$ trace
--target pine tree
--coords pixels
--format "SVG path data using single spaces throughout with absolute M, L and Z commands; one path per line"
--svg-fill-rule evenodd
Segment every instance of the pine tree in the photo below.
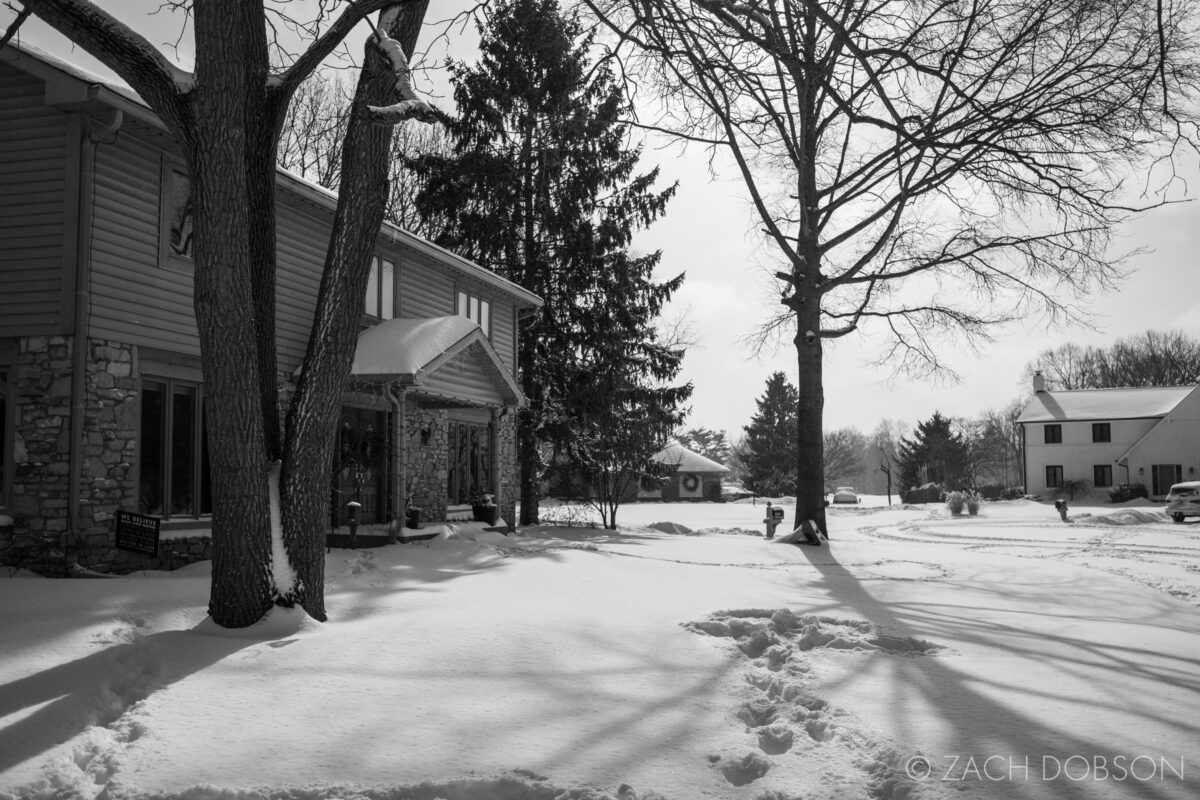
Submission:
M 712 460 L 727 466 L 731 456 L 731 450 L 725 430 L 714 430 L 703 427 L 698 427 L 677 433 L 676 438 L 682 446 Z
M 628 106 L 608 67 L 588 63 L 591 41 L 576 18 L 563 16 L 556 0 L 508 0 L 499 4 L 481 29 L 480 60 L 475 66 L 450 65 L 459 118 L 447 126 L 455 147 L 451 155 L 425 155 L 411 163 L 425 183 L 416 203 L 422 216 L 448 221 L 438 241 L 543 297 L 543 308 L 522 323 L 519 339 L 520 380 L 529 405 L 519 416 L 518 446 L 521 476 L 521 525 L 537 522 L 537 488 L 543 469 L 541 452 L 549 449 L 581 456 L 600 441 L 595 431 L 612 427 L 633 402 L 648 412 L 679 407 L 691 388 L 665 386 L 678 372 L 682 352 L 656 340 L 652 324 L 684 276 L 659 283 L 651 280 L 660 253 L 636 256 L 627 251 L 634 231 L 655 221 L 676 189 L 652 190 L 659 170 L 635 175 L 641 149 L 627 147 L 628 128 L 619 119 Z M 600 388 L 594 379 L 608 370 L 613 385 Z M 593 435 L 579 438 L 585 419 Z
M 909 502 L 911 489 L 929 483 L 935 483 L 947 489 L 957 489 L 966 488 L 967 471 L 969 459 L 968 447 L 963 437 L 953 429 L 952 421 L 935 411 L 930 419 L 920 423 L 911 438 L 902 438 L 898 450 L 897 462 L 900 488 L 904 501 Z
M 794 493 L 796 488 L 797 417 L 798 389 L 788 381 L 783 372 L 776 372 L 768 379 L 765 394 L 757 401 L 758 413 L 754 415 L 750 425 L 745 426 L 746 438 L 745 442 L 746 488 L 758 495 L 775 497 Z

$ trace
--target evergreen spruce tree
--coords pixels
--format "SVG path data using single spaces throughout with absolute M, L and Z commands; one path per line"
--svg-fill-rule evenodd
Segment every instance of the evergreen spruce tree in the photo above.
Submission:
M 728 466 L 731 456 L 731 448 L 725 430 L 714 430 L 703 427 L 698 427 L 677 433 L 675 437 L 682 446 L 721 464 Z
M 920 423 L 911 438 L 901 438 L 898 450 L 897 462 L 900 490 L 905 501 L 930 502 L 928 498 L 912 496 L 912 489 L 928 483 L 936 483 L 946 489 L 954 490 L 965 488 L 968 463 L 968 445 L 961 435 L 952 429 L 952 421 L 935 411 L 929 420 Z
M 481 27 L 480 60 L 474 67 L 452 62 L 450 68 L 459 117 L 447 124 L 455 152 L 421 156 L 410 163 L 425 185 L 416 200 L 421 216 L 447 221 L 437 241 L 542 296 L 545 306 L 521 324 L 518 347 L 521 385 L 530 405 L 519 416 L 518 450 L 521 478 L 521 524 L 537 523 L 537 487 L 543 471 L 542 451 L 559 451 L 579 458 L 605 438 L 597 435 L 640 407 L 644 418 L 680 408 L 691 388 L 665 385 L 678 373 L 682 352 L 657 341 L 652 326 L 663 305 L 682 282 L 682 275 L 658 284 L 651 278 L 660 254 L 634 256 L 627 251 L 634 231 L 656 220 L 675 190 L 654 191 L 658 169 L 635 175 L 640 149 L 627 147 L 628 128 L 619 119 L 627 104 L 609 68 L 589 63 L 590 38 L 576 18 L 563 15 L 556 0 L 504 0 Z
M 745 446 L 746 488 L 757 495 L 773 497 L 794 494 L 796 489 L 796 456 L 798 444 L 797 410 L 799 390 L 786 379 L 784 372 L 775 372 L 768 380 L 765 394 L 757 401 L 758 412 L 744 429 L 746 433 Z

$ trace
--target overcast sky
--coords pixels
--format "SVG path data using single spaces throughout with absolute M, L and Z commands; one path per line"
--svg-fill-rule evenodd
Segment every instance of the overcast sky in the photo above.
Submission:
M 1200 206 L 1193 202 L 1150 211 L 1116 238 L 1118 251 L 1144 247 L 1148 252 L 1131 263 L 1132 273 L 1116 292 L 1084 300 L 1083 306 L 1094 315 L 1098 328 L 1049 328 L 1033 321 L 994 330 L 995 343 L 984 343 L 977 353 L 952 340 L 941 343 L 943 359 L 961 375 L 958 382 L 917 381 L 895 376 L 889 368 L 870 365 L 886 348 L 881 332 L 871 331 L 827 343 L 825 375 L 825 428 L 854 426 L 868 433 L 882 418 L 900 419 L 910 426 L 938 411 L 947 416 L 972 416 L 1006 404 L 1026 389 L 1021 383 L 1022 368 L 1041 351 L 1068 341 L 1104 346 L 1118 338 L 1150 329 L 1178 329 L 1200 338 Z M 797 378 L 794 348 L 788 343 L 756 355 L 742 342 L 762 320 L 776 312 L 779 297 L 767 276 L 779 267 L 754 233 L 755 225 L 739 176 L 729 169 L 711 180 L 703 150 L 656 149 L 653 143 L 644 150 L 643 166 L 662 165 L 664 184 L 678 179 L 680 188 L 663 219 L 634 242 L 638 249 L 662 249 L 661 276 L 687 272 L 687 279 L 665 316 L 687 315 L 696 343 L 685 358 L 682 378 L 695 384 L 689 427 L 721 428 L 735 440 L 754 413 L 770 373 L 782 370 L 793 383 Z M 158 0 L 100 0 L 100 4 L 157 42 L 174 42 L 179 32 L 179 16 L 145 13 L 159 6 Z M 71 52 L 53 32 L 31 19 L 22 30 L 24 40 L 92 69 L 98 66 L 79 50 Z M 452 34 L 451 51 L 458 57 L 473 58 L 473 49 L 461 46 L 468 37 Z M 1194 153 L 1187 174 L 1191 176 L 1190 196 L 1200 193 L 1200 177 Z M 431 20 L 462 2 L 432 2 Z M 0 6 L 0 25 L 6 26 L 14 15 L 11 9 Z M 446 49 L 436 47 L 430 60 L 440 61 Z M 185 62 L 190 56 L 186 38 L 180 54 Z

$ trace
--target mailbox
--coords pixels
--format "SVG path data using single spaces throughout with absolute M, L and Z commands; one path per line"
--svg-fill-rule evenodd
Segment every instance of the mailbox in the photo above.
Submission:
M 766 525 L 766 538 L 773 539 L 777 527 L 783 523 L 784 515 L 784 508 L 775 506 L 768 503 L 766 511 L 766 515 L 763 521 Z

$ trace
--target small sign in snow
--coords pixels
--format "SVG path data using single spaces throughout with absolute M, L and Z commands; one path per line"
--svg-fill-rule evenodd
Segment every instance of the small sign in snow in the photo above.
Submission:
M 116 548 L 156 557 L 158 553 L 161 520 L 159 518 L 132 512 L 117 510 L 114 527 Z

